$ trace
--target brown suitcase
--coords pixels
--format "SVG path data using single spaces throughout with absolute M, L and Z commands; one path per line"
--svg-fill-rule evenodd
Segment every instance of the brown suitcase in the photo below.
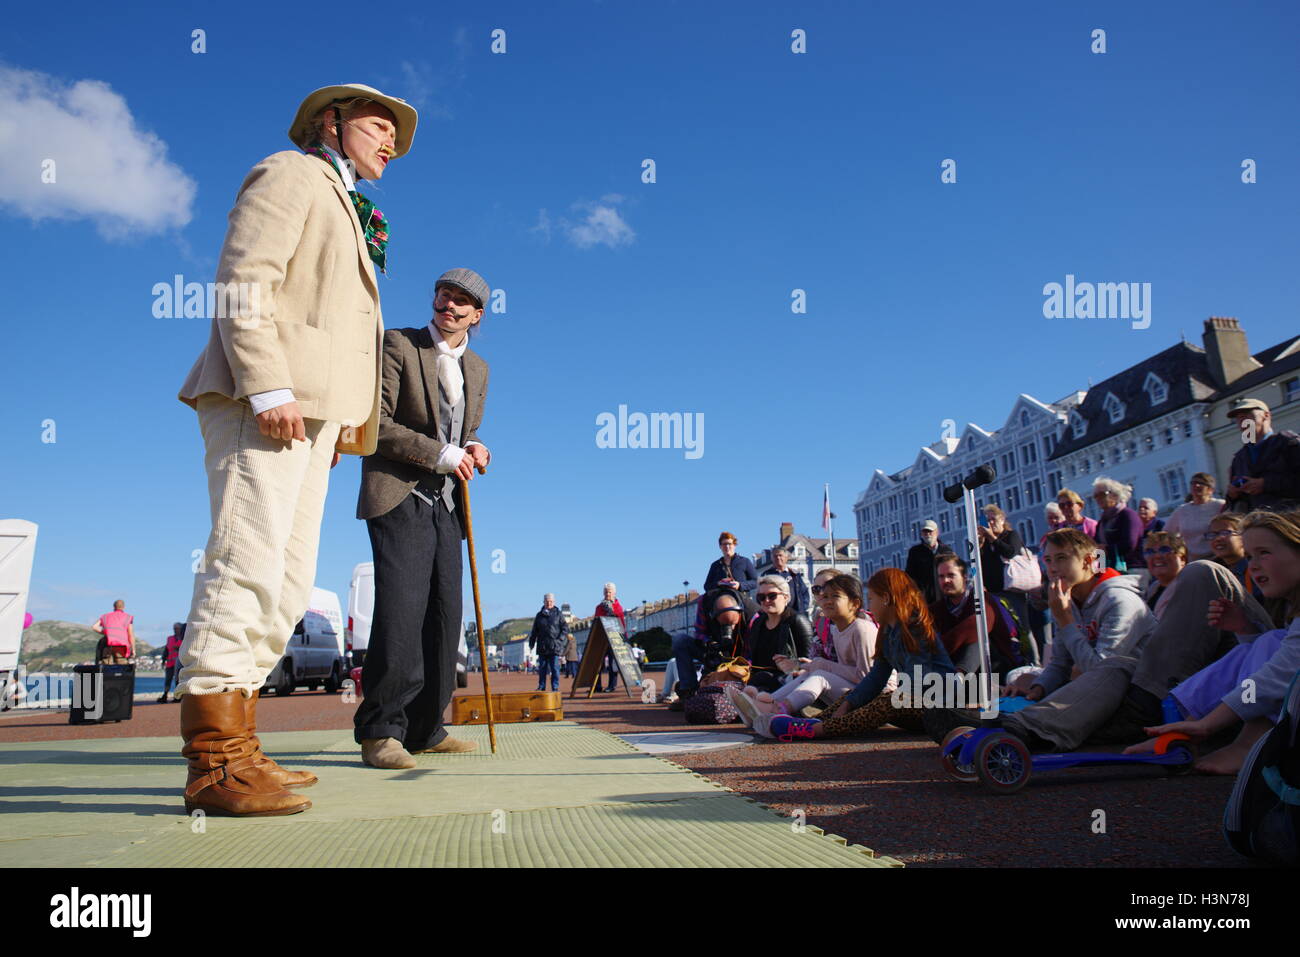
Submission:
M 563 719 L 561 692 L 526 692 L 522 693 L 504 693 L 492 695 L 494 723 L 514 723 L 532 721 L 554 721 Z M 457 695 L 452 698 L 452 713 L 451 724 L 486 724 L 487 718 L 484 695 Z

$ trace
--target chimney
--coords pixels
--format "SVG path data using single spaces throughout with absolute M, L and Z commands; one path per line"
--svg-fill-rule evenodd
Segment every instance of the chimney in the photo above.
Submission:
M 784 542 L 789 537 L 793 534 L 793 523 L 787 522 L 780 523 L 780 530 L 778 538 L 778 543 Z
M 1210 317 L 1205 320 L 1202 338 L 1210 371 L 1219 387 L 1225 387 L 1252 371 L 1261 368 L 1261 364 L 1251 357 L 1246 336 L 1237 319 L 1225 317 Z

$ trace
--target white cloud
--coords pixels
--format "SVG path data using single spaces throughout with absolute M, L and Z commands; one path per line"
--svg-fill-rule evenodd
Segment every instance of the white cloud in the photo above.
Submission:
M 630 245 L 637 235 L 616 207 L 626 199 L 621 194 L 605 194 L 598 202 L 578 201 L 570 207 L 575 213 L 575 217 L 552 216 L 546 208 L 539 209 L 536 224 L 528 229 L 529 233 L 535 234 L 545 243 L 549 244 L 554 233 L 559 233 L 580 249 L 588 249 L 594 246 L 603 245 L 613 248 Z
M 101 235 L 112 240 L 184 227 L 190 220 L 197 184 L 166 157 L 167 145 L 154 133 L 138 128 L 125 99 L 101 81 L 83 80 L 70 84 L 49 75 L 0 65 L 0 101 L 5 105 L 0 120 L 0 205 L 29 219 L 87 219 L 94 222 Z M 54 182 L 44 182 L 47 161 L 53 161 Z

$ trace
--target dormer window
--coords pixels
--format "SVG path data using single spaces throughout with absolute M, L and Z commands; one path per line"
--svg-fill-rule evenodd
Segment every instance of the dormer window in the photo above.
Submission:
M 805 547 L 801 544 L 795 544 L 793 550 L 795 559 L 804 559 L 806 555 Z
M 1104 411 L 1108 414 L 1109 420 L 1112 425 L 1118 423 L 1123 419 L 1125 412 L 1124 404 L 1112 393 L 1107 393 L 1103 406 Z
M 1086 433 L 1088 422 L 1078 412 L 1072 410 L 1070 414 L 1070 422 L 1073 438 L 1078 439 L 1083 438 Z
M 1156 406 L 1165 402 L 1168 397 L 1168 386 L 1162 379 L 1153 372 L 1149 372 L 1143 384 L 1143 390 L 1148 394 L 1151 405 Z
M 1022 409 L 1020 415 L 1020 425 L 1023 427 L 1028 427 L 1030 423 L 1030 417 L 1028 411 Z

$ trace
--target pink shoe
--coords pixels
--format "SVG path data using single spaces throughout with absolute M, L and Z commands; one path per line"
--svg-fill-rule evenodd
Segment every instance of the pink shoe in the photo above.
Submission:
M 781 741 L 786 742 L 802 739 L 812 740 L 815 736 L 813 732 L 815 727 L 821 723 L 819 719 L 804 718 L 787 715 L 776 715 L 771 718 L 768 725 L 771 736 Z

